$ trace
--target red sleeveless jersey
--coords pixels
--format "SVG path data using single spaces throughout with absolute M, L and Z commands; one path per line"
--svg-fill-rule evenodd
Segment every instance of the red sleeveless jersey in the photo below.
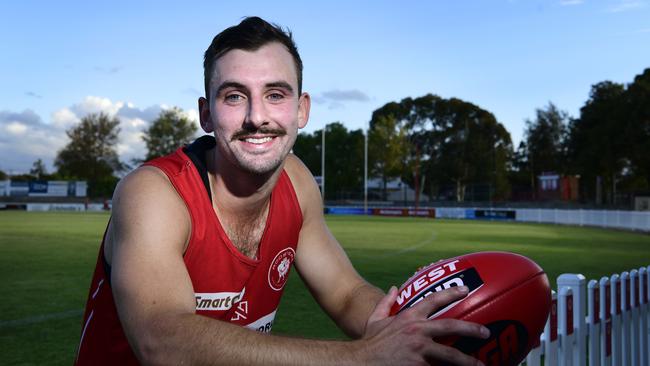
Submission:
M 262 332 L 270 332 L 290 268 L 295 256 L 299 233 L 302 223 L 302 216 L 295 192 L 287 173 L 283 171 L 271 195 L 268 217 L 259 247 L 257 260 L 245 256 L 238 251 L 228 238 L 213 209 L 209 195 L 201 175 L 186 153 L 180 148 L 174 153 L 145 164 L 157 167 L 164 172 L 186 204 L 191 220 L 192 230 L 188 246 L 184 255 L 184 261 L 191 279 L 196 298 L 196 313 L 216 319 L 237 324 Z M 138 365 L 137 360 L 128 343 L 118 318 L 110 285 L 110 269 L 104 260 L 102 243 L 85 310 L 81 337 L 75 365 Z

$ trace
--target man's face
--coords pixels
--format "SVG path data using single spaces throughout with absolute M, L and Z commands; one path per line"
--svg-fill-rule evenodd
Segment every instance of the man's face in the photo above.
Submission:
M 199 100 L 202 127 L 207 132 L 214 132 L 219 151 L 232 163 L 251 173 L 262 174 L 268 173 L 279 167 L 290 151 L 295 141 L 298 129 L 304 127 L 308 119 L 310 103 L 309 94 L 298 95 L 297 75 L 293 59 L 290 54 L 282 44 L 273 42 L 263 46 L 256 51 L 234 50 L 229 51 L 219 58 L 216 62 L 210 85 L 209 101 L 203 98 Z

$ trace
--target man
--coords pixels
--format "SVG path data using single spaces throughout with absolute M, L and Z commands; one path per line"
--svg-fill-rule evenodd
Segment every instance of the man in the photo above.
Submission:
M 254 365 L 365 364 L 404 365 L 443 362 L 461 365 L 478 365 L 476 360 L 456 350 L 433 342 L 432 337 L 451 335 L 487 337 L 487 328 L 458 320 L 426 320 L 429 313 L 467 295 L 465 288 L 435 293 L 411 309 L 391 318 L 387 315 L 398 294 L 394 286 L 386 295 L 359 276 L 325 224 L 319 190 L 306 167 L 290 153 L 299 129 L 306 125 L 310 109 L 310 96 L 302 91 L 302 63 L 290 35 L 254 16 L 218 34 L 206 52 L 204 61 L 206 98 L 199 98 L 201 126 L 209 134 L 171 155 L 145 164 L 124 178 L 116 188 L 111 219 L 105 234 L 87 304 L 76 364 L 80 365 L 115 364 L 224 365 L 247 364 Z M 299 339 L 263 334 L 269 331 L 292 263 L 319 304 L 354 341 L 327 341 Z

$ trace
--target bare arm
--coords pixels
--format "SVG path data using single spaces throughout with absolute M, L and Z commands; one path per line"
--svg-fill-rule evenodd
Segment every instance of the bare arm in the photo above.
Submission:
M 392 288 L 388 295 L 364 280 L 355 270 L 340 245 L 328 229 L 324 219 L 321 197 L 313 178 L 307 169 L 295 156 L 289 156 L 286 168 L 294 184 L 303 213 L 303 221 L 295 263 L 298 271 L 317 301 L 343 331 L 354 338 L 360 338 L 364 345 L 360 352 L 362 359 L 383 364 L 406 364 L 422 362 L 449 362 L 455 364 L 475 365 L 477 361 L 452 348 L 436 344 L 431 338 L 445 334 L 465 335 L 475 337 L 486 337 L 487 328 L 454 319 L 431 321 L 426 318 L 436 309 L 465 296 L 467 292 L 456 289 L 433 294 L 411 311 L 407 311 L 398 316 L 389 317 L 390 308 L 397 298 L 397 288 Z
M 300 235 L 296 259 L 296 268 L 313 295 L 319 304 L 346 334 L 353 338 L 359 338 L 364 334 L 367 321 L 375 306 L 385 295 L 381 290 L 370 284 L 361 277 L 353 267 L 347 256 L 326 225 L 323 213 L 323 207 L 320 193 L 310 173 L 297 158 L 290 156 L 287 162 L 286 167 L 298 196 L 303 214 L 303 223 Z

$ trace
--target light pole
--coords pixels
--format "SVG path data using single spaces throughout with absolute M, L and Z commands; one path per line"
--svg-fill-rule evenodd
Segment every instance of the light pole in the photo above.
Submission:
M 321 147 L 322 147 L 321 154 L 321 182 L 322 196 L 323 204 L 325 204 L 325 136 L 326 124 L 323 128 L 322 132 L 322 136 Z
M 368 211 L 368 137 L 369 129 L 366 129 L 366 133 L 364 135 L 364 216 Z

